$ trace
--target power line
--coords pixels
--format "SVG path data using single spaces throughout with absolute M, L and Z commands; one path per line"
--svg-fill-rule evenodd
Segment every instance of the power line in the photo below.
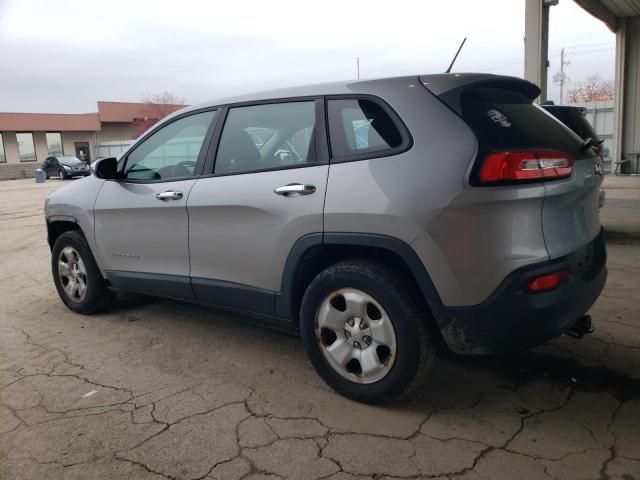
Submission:
M 553 49 L 548 50 L 551 52 L 557 52 L 561 50 L 563 48 L 574 48 L 572 49 L 578 48 L 589 47 L 605 45 L 615 45 L 616 41 L 611 41 L 613 42 L 604 42 L 588 44 L 571 45 L 567 45 Z
M 615 50 L 614 48 L 608 48 L 604 49 L 598 49 L 586 51 L 571 52 L 572 55 L 581 55 L 593 53 L 597 53 Z
M 479 70 L 495 68 L 502 68 L 520 63 L 524 63 L 524 57 L 522 56 L 515 58 L 507 59 L 500 61 L 486 64 L 467 67 L 470 70 Z M 615 42 L 600 42 L 598 43 L 571 45 L 550 50 L 549 53 L 560 52 L 565 49 L 574 49 L 606 45 L 615 45 Z M 575 51 L 569 52 L 573 55 L 579 55 L 591 53 L 595 53 L 612 50 L 615 50 L 615 46 L 610 48 L 606 48 L 584 51 Z
M 499 66 L 503 66 L 503 64 L 509 65 L 514 64 L 521 63 L 525 62 L 523 57 L 518 57 L 516 58 L 510 59 L 483 65 L 477 66 L 468 67 L 468 68 L 473 69 L 480 69 L 491 68 Z

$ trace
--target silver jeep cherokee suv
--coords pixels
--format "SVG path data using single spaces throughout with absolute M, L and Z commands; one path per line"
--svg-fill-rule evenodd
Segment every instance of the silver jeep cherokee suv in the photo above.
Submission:
M 330 386 L 344 395 L 365 402 L 379 402 L 402 395 L 421 378 L 431 364 L 436 346 L 443 344 L 456 353 L 504 353 L 536 346 L 573 328 L 598 297 L 606 281 L 606 251 L 598 214 L 598 194 L 602 178 L 598 155 L 569 129 L 532 102 L 539 94 L 537 86 L 517 78 L 479 74 L 441 74 L 325 84 L 250 95 L 208 103 L 176 112 L 138 139 L 120 159 L 108 158 L 94 164 L 94 175 L 51 193 L 45 206 L 54 282 L 62 300 L 71 310 L 89 315 L 107 307 L 117 292 L 138 292 L 245 312 L 299 331 L 314 368 Z

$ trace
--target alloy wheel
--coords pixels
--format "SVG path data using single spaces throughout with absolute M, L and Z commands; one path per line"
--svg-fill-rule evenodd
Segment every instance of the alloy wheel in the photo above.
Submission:
M 58 260 L 58 272 L 60 280 L 66 295 L 70 300 L 78 303 L 83 301 L 86 295 L 87 289 L 87 272 L 83 261 L 75 248 L 67 245 L 60 253 Z
M 363 291 L 351 288 L 342 288 L 331 293 L 321 304 L 316 315 L 316 339 L 326 361 L 340 376 L 356 383 L 367 384 L 374 383 L 384 378 L 390 371 L 396 358 L 397 344 L 395 331 L 390 317 L 378 302 L 371 296 Z

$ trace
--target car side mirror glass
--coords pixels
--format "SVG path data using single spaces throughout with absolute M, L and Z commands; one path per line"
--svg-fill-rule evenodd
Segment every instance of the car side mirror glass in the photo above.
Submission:
M 99 178 L 108 180 L 118 178 L 118 163 L 116 157 L 109 157 L 98 160 L 94 163 L 92 169 L 95 176 Z

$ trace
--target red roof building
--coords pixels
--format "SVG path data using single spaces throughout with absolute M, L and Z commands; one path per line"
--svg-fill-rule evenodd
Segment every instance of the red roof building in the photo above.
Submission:
M 136 103 L 128 102 L 108 102 L 100 101 L 96 103 L 99 110 L 95 113 L 70 114 L 20 113 L 0 112 L 0 179 L 7 178 L 3 173 L 4 169 L 13 172 L 7 177 L 28 176 L 49 156 L 73 155 L 89 162 L 101 157 L 119 154 L 147 129 L 166 116 L 186 106 L 184 105 Z

